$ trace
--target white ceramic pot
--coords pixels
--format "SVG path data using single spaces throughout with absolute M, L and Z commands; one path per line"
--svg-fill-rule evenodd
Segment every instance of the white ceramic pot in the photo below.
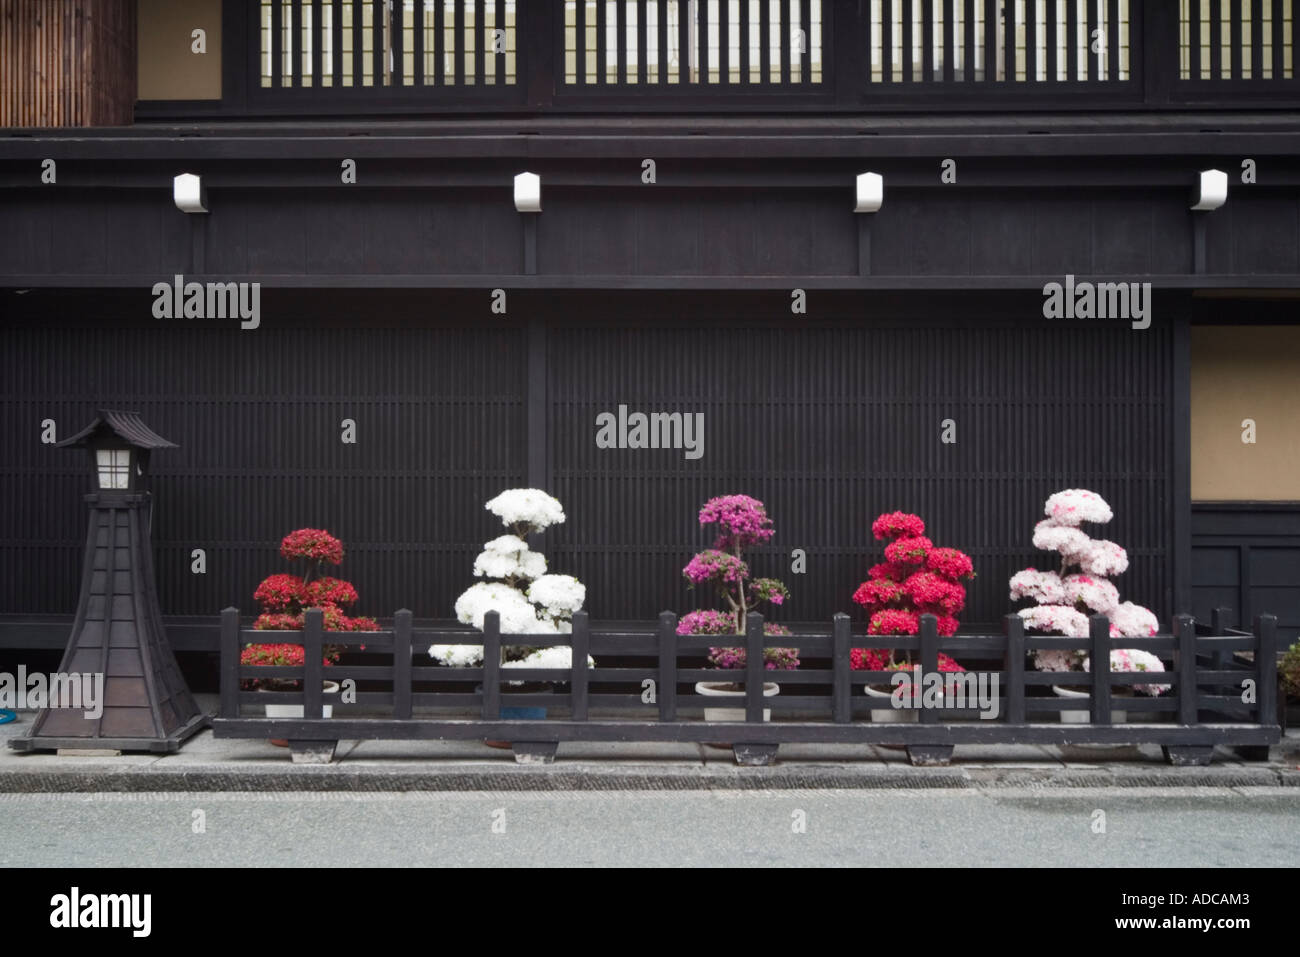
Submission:
M 1060 712 L 1062 723 L 1073 724 L 1088 724 L 1091 720 L 1091 712 L 1089 708 L 1080 710 L 1064 710 Z M 1086 699 L 1090 697 L 1089 693 L 1053 685 L 1053 691 L 1058 697 L 1065 698 Z M 1127 723 L 1127 713 L 1123 710 L 1117 710 L 1112 707 L 1112 724 Z
M 902 723 L 917 722 L 919 717 L 917 710 L 908 708 L 895 708 L 891 706 L 885 709 L 875 709 L 870 712 L 871 720 L 878 723 Z M 868 685 L 863 688 L 868 696 L 875 698 L 888 700 L 892 698 L 892 691 L 880 691 Z
M 303 718 L 305 705 L 285 704 L 265 704 L 266 718 Z M 323 693 L 327 695 L 339 693 L 340 685 L 336 682 L 326 680 L 323 684 Z M 332 705 L 327 703 L 322 705 L 322 717 L 327 718 L 332 718 Z
M 721 697 L 744 698 L 746 692 L 742 690 L 734 690 L 727 687 L 731 682 L 697 682 L 694 687 L 697 694 L 712 697 Z M 711 722 L 744 722 L 746 718 L 745 708 L 729 708 L 707 707 L 704 710 L 704 720 Z M 765 682 L 763 688 L 763 697 L 779 695 L 779 684 L 772 682 Z M 770 709 L 765 708 L 763 712 L 763 721 L 770 721 Z

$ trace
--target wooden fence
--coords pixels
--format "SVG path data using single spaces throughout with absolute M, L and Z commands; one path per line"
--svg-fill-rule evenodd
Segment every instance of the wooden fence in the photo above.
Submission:
M 847 615 L 835 615 L 830 633 L 764 637 L 761 616 L 751 614 L 743 641 L 748 653 L 744 674 L 700 667 L 707 647 L 727 643 L 725 636 L 677 636 L 675 614 L 663 612 L 656 631 L 592 633 L 585 612 L 575 615 L 571 635 L 501 635 L 497 613 L 487 614 L 484 632 L 414 630 L 410 611 L 397 611 L 392 629 L 373 633 L 324 633 L 321 610 L 309 610 L 301 632 L 268 632 L 241 628 L 237 608 L 222 612 L 220 716 L 213 722 L 216 737 L 287 738 L 296 760 L 331 760 L 337 740 L 392 739 L 494 739 L 512 741 L 517 761 L 551 761 L 561 741 L 730 742 L 738 764 L 768 765 L 783 742 L 903 745 L 913 764 L 946 764 L 957 744 L 1156 744 L 1172 764 L 1207 764 L 1216 745 L 1235 747 L 1246 759 L 1263 760 L 1281 736 L 1276 714 L 1276 620 L 1260 615 L 1252 633 L 1199 625 L 1190 615 L 1176 618 L 1174 633 L 1143 638 L 1111 638 L 1105 616 L 1093 616 L 1089 640 L 1024 634 L 1021 618 L 1008 614 L 1001 636 L 938 637 L 934 616 L 923 616 L 919 636 L 855 636 Z M 852 670 L 852 648 L 905 650 L 927 675 L 937 672 L 939 652 L 961 657 L 997 691 L 997 717 L 984 720 L 971 708 L 920 707 L 913 722 L 871 720 L 894 707 L 889 699 L 863 695 L 862 685 L 890 683 L 890 673 Z M 1152 651 L 1168 665 L 1166 673 L 1098 671 L 1070 674 L 1068 684 L 1089 686 L 1088 700 L 1038 696 L 1034 692 L 1067 680 L 1061 673 L 1039 672 L 1025 663 L 1031 650 L 1075 648 L 1086 644 L 1094 661 L 1108 661 L 1113 647 Z M 710 722 L 686 712 L 719 702 L 682 689 L 728 677 L 744 680 L 744 721 Z M 501 668 L 501 645 L 572 646 L 572 668 L 564 670 Z M 305 664 L 299 667 L 241 666 L 243 644 L 287 640 L 306 647 Z M 416 664 L 434 643 L 482 644 L 483 665 L 460 668 Z M 322 665 L 324 645 L 359 647 L 389 660 L 384 665 Z M 322 717 L 324 678 L 356 681 L 355 696 L 330 719 Z M 796 671 L 764 671 L 763 647 L 798 646 L 802 664 Z M 269 718 L 241 714 L 242 706 L 269 703 L 303 705 L 303 718 Z M 1150 683 L 1170 686 L 1163 695 L 1124 697 L 1125 724 L 1113 722 L 1117 690 Z M 245 691 L 243 685 L 253 678 L 300 679 L 299 691 Z M 503 692 L 512 708 L 549 708 L 544 720 L 503 719 Z M 559 693 L 512 693 L 516 682 L 555 682 Z M 1059 712 L 1087 709 L 1087 723 L 1063 723 Z M 779 680 L 780 695 L 763 697 L 763 681 Z M 975 668 L 976 661 L 993 662 L 994 671 Z

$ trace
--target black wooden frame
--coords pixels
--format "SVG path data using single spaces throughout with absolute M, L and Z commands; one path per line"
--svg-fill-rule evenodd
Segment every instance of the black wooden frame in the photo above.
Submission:
M 1191 616 L 1178 616 L 1172 634 L 1141 638 L 1111 638 L 1106 616 L 1092 615 L 1089 639 L 1026 635 L 1019 615 L 1006 615 L 1003 635 L 940 638 L 935 616 L 923 615 L 919 636 L 853 636 L 848 615 L 836 614 L 829 634 L 765 637 L 761 614 L 747 621 L 744 722 L 710 722 L 681 717 L 680 709 L 718 700 L 680 694 L 679 684 L 724 678 L 719 670 L 684 666 L 682 658 L 727 641 L 723 636 L 677 636 L 675 614 L 663 612 L 655 632 L 591 633 L 585 612 L 575 615 L 571 635 L 501 635 L 497 612 L 488 612 L 483 632 L 415 631 L 409 610 L 397 611 L 392 630 L 375 633 L 328 633 L 328 643 L 391 651 L 391 665 L 331 667 L 329 678 L 387 683 L 387 692 L 357 692 L 355 704 L 388 709 L 388 717 L 323 718 L 323 612 L 309 609 L 301 632 L 267 632 L 241 628 L 237 608 L 222 611 L 220 712 L 213 724 L 215 737 L 287 739 L 294 750 L 331 758 L 338 739 L 446 740 L 510 739 L 518 759 L 550 762 L 563 741 L 730 741 L 738 764 L 769 765 L 781 743 L 902 744 L 914 764 L 946 764 L 958 744 L 1159 744 L 1171 764 L 1208 764 L 1215 746 L 1235 746 L 1248 759 L 1267 760 L 1267 746 L 1281 740 L 1276 714 L 1276 619 L 1260 615 L 1252 633 L 1199 626 Z M 928 674 L 937 672 L 939 651 L 1001 661 L 1000 720 L 969 720 L 972 710 L 921 709 L 915 724 L 854 720 L 893 706 L 886 699 L 854 698 L 854 686 L 889 682 L 890 672 L 851 671 L 850 656 L 853 648 L 907 650 Z M 1113 724 L 1113 689 L 1153 682 L 1151 673 L 1099 670 L 1069 680 L 1091 684 L 1089 701 L 1027 696 L 1027 688 L 1062 683 L 1061 675 L 1026 669 L 1026 653 L 1037 648 L 1075 648 L 1086 643 L 1094 660 L 1109 660 L 1109 649 L 1120 647 L 1150 651 L 1175 662 L 1161 678 L 1174 692 L 1164 697 L 1125 699 L 1124 709 L 1153 717 L 1148 723 Z M 502 669 L 499 663 L 502 644 L 573 648 L 567 695 L 511 694 L 511 706 L 544 707 L 566 702 L 571 713 L 567 720 L 502 720 Z M 242 644 L 289 638 L 307 649 L 303 667 L 240 666 Z M 459 642 L 483 645 L 484 664 L 469 669 L 414 665 L 412 655 L 424 653 L 428 644 Z M 829 659 L 831 666 L 772 673 L 763 670 L 763 648 L 797 643 L 803 660 Z M 241 716 L 242 704 L 295 703 L 305 707 L 301 720 Z M 241 683 L 256 678 L 298 679 L 301 691 L 244 692 Z M 1088 724 L 1046 724 L 1041 717 L 1083 707 L 1091 711 Z M 474 692 L 415 691 L 416 682 L 469 682 L 482 687 Z M 655 665 L 589 668 L 588 657 L 655 659 Z M 511 669 L 510 681 L 557 682 L 556 670 Z M 764 697 L 764 680 L 773 676 L 810 694 Z M 624 719 L 591 716 L 592 706 L 643 713 Z M 616 694 L 591 690 L 599 682 L 631 683 L 632 691 Z M 415 715 L 417 706 L 458 710 L 453 715 Z M 1242 681 L 1254 680 L 1257 699 L 1243 704 Z M 645 680 L 657 682 L 654 705 L 643 703 Z M 1234 658 L 1240 652 L 1252 653 L 1250 665 Z M 820 714 L 812 720 L 798 719 L 808 709 Z

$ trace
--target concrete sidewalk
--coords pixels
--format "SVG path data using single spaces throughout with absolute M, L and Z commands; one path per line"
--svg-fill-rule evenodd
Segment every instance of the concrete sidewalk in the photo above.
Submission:
M 737 767 L 731 751 L 690 743 L 563 743 L 551 765 L 517 765 L 511 751 L 491 749 L 476 741 L 342 741 L 333 765 L 292 764 L 287 750 L 264 741 L 214 738 L 209 730 L 199 733 L 174 755 L 125 754 L 117 757 L 61 756 L 52 752 L 23 754 L 8 749 L 7 739 L 28 733 L 33 713 L 0 727 L 0 793 L 194 791 L 422 791 L 701 790 L 823 788 L 855 789 L 1037 787 L 1300 787 L 1300 732 L 1291 731 L 1265 762 L 1243 762 L 1228 750 L 1218 750 L 1209 767 L 1173 767 L 1166 764 L 1158 747 L 957 746 L 950 767 L 912 767 L 903 751 L 868 745 L 782 745 L 774 767 Z M 211 712 L 215 697 L 203 695 L 199 702 Z

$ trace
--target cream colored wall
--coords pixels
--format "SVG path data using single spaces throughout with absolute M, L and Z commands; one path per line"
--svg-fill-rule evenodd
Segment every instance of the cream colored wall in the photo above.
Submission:
M 221 66 L 222 62 L 221 41 L 222 0 L 138 0 L 138 98 L 144 100 L 175 100 L 220 99 L 222 91 Z M 192 53 L 192 31 L 197 28 L 206 30 L 206 54 Z
M 1193 326 L 1192 331 L 1191 422 L 1192 444 L 1192 498 L 1203 501 L 1260 500 L 1300 501 L 1300 326 Z M 1242 443 L 1244 419 L 1254 419 L 1256 444 Z

